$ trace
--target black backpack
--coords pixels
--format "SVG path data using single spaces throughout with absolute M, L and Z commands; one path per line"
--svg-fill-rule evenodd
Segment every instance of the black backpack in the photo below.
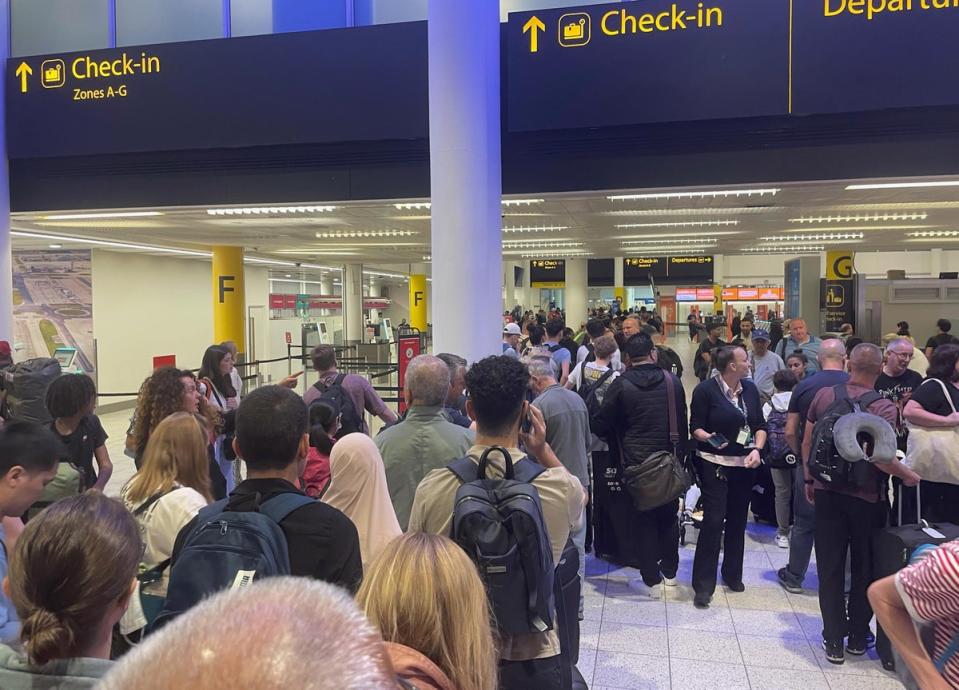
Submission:
M 604 388 L 607 382 L 615 373 L 611 366 L 608 369 L 599 379 L 592 383 L 587 381 L 585 375 L 585 367 L 587 363 L 585 360 L 580 365 L 580 385 L 577 391 L 580 396 L 583 400 L 586 406 L 590 422 L 592 428 L 592 421 L 599 412 L 602 406 L 602 397 L 598 394 L 605 393 Z
M 347 375 L 339 373 L 331 385 L 327 386 L 321 379 L 314 384 L 314 388 L 321 393 L 320 397 L 311 402 L 311 406 L 320 402 L 324 403 L 333 408 L 336 415 L 340 416 L 341 427 L 335 438 L 339 439 L 351 433 L 363 432 L 362 418 L 356 409 L 352 398 L 342 385 Z
M 840 489 L 867 488 L 871 482 L 875 481 L 875 476 L 870 463 L 865 462 L 850 463 L 839 454 L 834 441 L 834 426 L 838 419 L 848 414 L 867 411 L 870 406 L 883 398 L 877 391 L 870 391 L 855 399 L 850 398 L 845 383 L 833 387 L 835 401 L 828 407 L 814 426 L 811 450 L 808 464 L 811 476 L 825 486 Z
M 451 537 L 475 563 L 485 584 L 499 632 L 511 636 L 545 632 L 553 628 L 555 611 L 554 588 L 555 571 L 551 545 L 538 492 L 531 482 L 546 469 L 529 460 L 514 464 L 508 451 L 500 447 L 490 447 L 484 452 L 478 465 L 468 457 L 450 463 L 447 468 L 462 482 L 455 497 Z M 501 479 L 487 479 L 486 474 L 489 456 L 493 451 L 502 454 L 505 460 L 505 476 Z

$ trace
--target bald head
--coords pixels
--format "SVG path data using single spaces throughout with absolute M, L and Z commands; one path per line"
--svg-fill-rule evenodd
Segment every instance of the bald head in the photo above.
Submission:
M 244 588 L 223 592 L 201 603 L 144 641 L 117 664 L 98 687 L 107 690 L 166 690 L 170 688 L 202 688 L 206 690 L 287 690 L 292 687 L 313 690 L 396 690 L 397 685 L 383 640 L 346 592 L 326 583 L 303 578 L 271 578 Z
M 818 354 L 818 360 L 822 369 L 827 370 L 841 370 L 845 368 L 846 355 L 847 355 L 845 343 L 839 339 L 827 339 L 822 341 Z
M 863 343 L 856 346 L 850 354 L 849 365 L 850 372 L 853 377 L 865 379 L 873 378 L 873 382 L 881 374 L 883 359 L 882 351 L 878 346 L 868 343 Z
M 410 402 L 416 406 L 442 406 L 448 397 L 450 390 L 451 375 L 449 366 L 442 360 L 436 357 L 428 355 L 420 355 L 411 360 L 406 371 L 405 385 Z

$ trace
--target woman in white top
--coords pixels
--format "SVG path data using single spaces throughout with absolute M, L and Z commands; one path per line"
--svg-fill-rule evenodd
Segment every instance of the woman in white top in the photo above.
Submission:
M 402 533 L 391 501 L 382 458 L 372 439 L 361 433 L 354 433 L 343 437 L 333 447 L 330 457 L 330 482 L 326 491 L 321 497 L 321 501 L 343 512 L 356 526 L 359 536 L 363 566 L 367 567 L 386 544 Z
M 198 419 L 192 414 L 179 412 L 164 419 L 150 437 L 140 470 L 122 489 L 120 498 L 138 521 L 145 547 L 140 571 L 151 571 L 156 577 L 155 582 L 140 585 L 146 610 L 141 605 L 141 597 L 136 597 L 120 625 L 124 635 L 141 629 L 159 612 L 169 579 L 169 564 L 175 541 L 181 529 L 195 517 L 200 510 L 211 502 L 206 433 Z M 157 605 L 157 610 L 152 610 L 151 605 Z

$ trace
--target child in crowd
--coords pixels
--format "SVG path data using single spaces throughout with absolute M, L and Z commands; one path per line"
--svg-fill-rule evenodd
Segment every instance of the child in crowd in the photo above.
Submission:
M 333 449 L 336 434 L 340 428 L 341 417 L 336 412 L 333 407 L 323 402 L 316 402 L 310 408 L 310 448 L 308 453 L 304 472 L 300 479 L 301 489 L 308 495 L 316 499 L 325 491 L 330 479 L 330 455 Z
M 775 541 L 780 548 L 789 548 L 789 535 L 791 520 L 792 493 L 794 481 L 794 472 L 797 471 L 796 458 L 786 442 L 785 431 L 788 410 L 793 390 L 798 384 L 796 374 L 788 369 L 775 372 L 773 382 L 776 392 L 768 403 L 763 406 L 764 417 L 767 421 L 768 445 L 769 454 L 767 458 L 775 487 L 775 500 L 778 529 Z M 792 457 L 792 465 L 788 461 L 788 457 Z
M 94 414 L 97 398 L 96 388 L 91 378 L 85 374 L 66 374 L 54 380 L 48 388 L 45 400 L 47 409 L 53 418 L 50 428 L 66 448 L 64 459 L 80 473 L 80 485 L 78 493 L 91 488 L 100 491 L 104 490 L 113 472 L 113 466 L 106 446 L 107 436 L 98 417 Z

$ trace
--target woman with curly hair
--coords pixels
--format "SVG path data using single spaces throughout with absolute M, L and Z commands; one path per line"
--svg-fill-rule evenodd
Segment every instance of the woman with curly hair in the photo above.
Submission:
M 223 422 L 219 412 L 211 406 L 202 393 L 195 377 L 191 372 L 173 367 L 161 367 L 145 380 L 140 390 L 134 420 L 127 441 L 127 446 L 133 453 L 135 463 L 138 471 L 150 436 L 159 424 L 169 416 L 178 412 L 198 413 L 207 420 L 211 429 L 218 430 L 222 428 Z M 211 452 L 210 469 L 211 490 L 215 499 L 226 497 L 226 482 Z

